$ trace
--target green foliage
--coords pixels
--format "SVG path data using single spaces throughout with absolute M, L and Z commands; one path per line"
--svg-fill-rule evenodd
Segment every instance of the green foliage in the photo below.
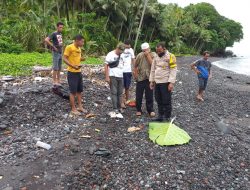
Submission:
M 77 34 L 82 34 L 85 38 L 86 42 L 84 48 L 86 54 L 95 55 L 102 55 L 113 49 L 119 41 L 123 41 L 126 39 L 135 40 L 143 8 L 144 0 L 106 0 L 66 1 L 59 1 L 48 0 L 44 1 L 38 0 L 17 0 L 13 1 L 2 1 L 0 10 L 0 43 L 1 47 L 0 52 L 21 52 L 22 49 L 29 52 L 37 51 L 42 52 L 46 51 L 43 40 L 46 36 L 55 30 L 55 26 L 58 21 L 62 21 L 65 25 L 63 36 L 65 44 L 72 43 L 73 36 Z M 213 53 L 224 52 L 227 46 L 231 46 L 236 42 L 240 41 L 243 37 L 242 27 L 240 23 L 231 20 L 220 15 L 213 5 L 206 3 L 191 4 L 183 9 L 176 4 L 161 4 L 156 0 L 149 0 L 142 26 L 140 33 L 139 42 L 137 48 L 137 53 L 140 49 L 140 43 L 145 42 L 149 42 L 154 46 L 156 41 L 166 41 L 168 48 L 175 53 L 198 53 L 208 49 Z M 7 43 L 11 43 L 11 47 L 7 47 Z M 8 39 L 1 38 L 7 36 Z
M 16 53 L 18 54 L 24 52 L 24 49 L 23 49 L 21 44 L 16 43 L 12 43 L 14 42 L 9 38 L 4 36 L 1 36 L 0 39 L 0 52 L 7 53 Z
M 99 65 L 104 63 L 104 61 L 100 58 L 93 57 L 89 57 L 82 63 L 92 65 Z
M 170 123 L 149 123 L 149 128 L 148 133 L 149 131 L 149 137 L 153 142 L 158 144 L 162 146 L 166 145 L 167 146 L 176 145 L 180 145 L 188 143 L 191 139 L 191 137 L 182 129 L 181 129 L 174 124 Z
M 0 76 L 3 75 L 22 76 L 26 75 L 30 75 L 32 72 L 32 67 L 35 66 L 51 66 L 52 62 L 52 57 L 51 53 L 39 53 L 36 52 L 32 53 L 25 53 L 15 54 L 1 53 L 0 56 Z M 87 64 L 92 64 L 94 65 L 101 64 L 104 62 L 99 58 L 89 57 L 82 63 Z
M 42 54 L 38 53 L 29 53 L 13 54 L 1 53 L 0 56 L 0 75 L 12 75 L 14 76 L 27 75 L 31 74 L 32 71 L 32 67 L 36 65 L 46 66 L 50 66 L 51 64 L 51 54 L 47 53 Z

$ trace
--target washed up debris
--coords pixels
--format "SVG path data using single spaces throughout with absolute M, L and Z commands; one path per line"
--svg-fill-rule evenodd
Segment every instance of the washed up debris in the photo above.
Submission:
M 2 177 L 4 176 L 0 175 L 0 180 L 4 178 Z
M 91 136 L 87 135 L 81 135 L 80 138 L 91 138 Z
M 178 175 L 179 174 L 183 174 L 184 176 L 186 172 L 183 170 L 177 170 Z
M 111 152 L 105 148 L 99 148 L 93 153 L 97 156 L 107 157 L 111 156 Z
M 129 132 L 133 132 L 140 131 L 142 129 L 139 127 L 129 127 L 127 131 Z
M 109 112 L 108 114 L 110 117 L 111 118 L 123 119 L 124 118 L 122 114 L 120 113 L 113 112 Z
M 96 128 L 95 130 L 96 132 L 100 132 L 101 130 Z
M 107 97 L 108 100 L 111 100 L 111 97 Z
M 43 148 L 47 150 L 51 149 L 51 145 L 48 144 L 40 141 L 37 141 L 36 146 Z
M 226 78 L 231 79 L 233 79 L 232 76 L 226 76 Z
M 136 101 L 134 100 L 129 100 L 126 102 L 126 106 L 127 105 L 130 107 L 136 107 Z
M 69 100 L 70 93 L 69 92 L 68 88 L 64 87 L 60 85 L 54 85 L 52 88 L 52 92 L 58 95 L 64 99 Z
M 12 76 L 8 75 L 9 76 L 3 76 L 1 80 L 4 81 L 9 82 L 14 80 L 16 79 Z
M 90 113 L 86 115 L 85 118 L 92 118 L 96 117 L 96 115 L 92 113 Z
M 41 82 L 43 80 L 42 77 L 36 77 L 33 79 L 37 82 Z

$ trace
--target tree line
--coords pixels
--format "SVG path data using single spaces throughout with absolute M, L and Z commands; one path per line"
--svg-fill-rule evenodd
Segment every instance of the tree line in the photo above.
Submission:
M 0 16 L 0 52 L 12 52 L 17 53 L 25 51 L 33 51 L 44 52 L 46 49 L 43 41 L 44 37 L 55 30 L 55 25 L 58 21 L 62 21 L 65 25 L 64 36 L 64 42 L 70 43 L 73 36 L 79 33 L 83 35 L 86 41 L 84 48 L 86 53 L 99 55 L 104 54 L 114 48 L 117 42 L 129 39 L 133 41 L 135 40 L 143 10 L 144 0 L 10 0 L 0 0 L 1 9 Z M 184 54 L 196 54 L 201 52 L 207 50 L 216 55 L 224 54 L 226 47 L 232 46 L 235 42 L 239 42 L 243 37 L 242 25 L 235 21 L 227 18 L 219 14 L 213 5 L 206 3 L 191 4 L 185 8 L 180 7 L 176 4 L 162 4 L 155 0 L 149 0 L 146 9 L 139 38 L 139 44 L 146 41 L 154 45 L 160 41 L 165 41 L 172 52 Z

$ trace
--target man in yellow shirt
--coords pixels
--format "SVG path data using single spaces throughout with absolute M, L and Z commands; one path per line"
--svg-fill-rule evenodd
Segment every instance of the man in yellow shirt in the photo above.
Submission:
M 80 112 L 85 112 L 87 111 L 83 109 L 82 102 L 82 98 L 83 86 L 81 68 L 81 64 L 80 64 L 84 59 L 81 55 L 81 48 L 84 44 L 84 40 L 83 36 L 79 35 L 76 35 L 74 39 L 74 43 L 71 44 L 66 47 L 64 52 L 64 56 L 63 58 L 65 63 L 68 65 L 67 70 L 68 70 L 67 77 L 69 86 L 70 94 L 70 101 L 71 109 L 72 109 L 71 113 L 75 115 L 80 115 Z M 75 97 L 77 97 L 78 104 L 78 108 L 76 108 L 75 103 Z

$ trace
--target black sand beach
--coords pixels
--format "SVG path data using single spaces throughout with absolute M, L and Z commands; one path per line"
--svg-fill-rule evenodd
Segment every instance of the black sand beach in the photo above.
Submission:
M 212 73 L 213 77 L 209 82 L 204 102 L 197 102 L 195 98 L 197 87 L 197 79 L 194 73 L 189 69 L 189 64 L 199 57 L 178 57 L 178 74 L 173 97 L 173 116 L 176 116 L 175 124 L 187 131 L 192 138 L 189 144 L 170 147 L 162 147 L 154 144 L 149 140 L 147 131 L 149 118 L 145 115 L 140 118 L 135 117 L 135 108 L 127 108 L 124 115 L 124 119 L 118 121 L 109 118 L 107 114 L 111 109 L 111 105 L 109 89 L 105 86 L 103 73 L 99 73 L 100 69 L 94 69 L 84 68 L 85 104 L 87 109 L 96 115 L 93 119 L 83 117 L 73 118 L 69 116 L 69 103 L 51 92 L 50 79 L 34 83 L 33 77 L 25 77 L 19 78 L 12 82 L 6 83 L 0 82 L 0 96 L 3 101 L 0 105 L 0 163 L 0 189 L 5 190 L 25 188 L 29 190 L 51 190 L 63 189 L 67 190 L 94 189 L 123 190 L 146 189 L 160 190 L 171 189 L 235 189 L 246 190 L 250 188 L 250 76 L 241 75 L 212 66 Z M 112 154 L 108 157 L 97 156 L 92 153 L 98 148 L 106 148 Z M 52 150 L 44 150 L 35 146 L 37 139 L 52 145 Z M 127 128 L 133 126 L 144 126 L 142 130 L 134 133 L 128 133 Z M 92 69 L 92 74 L 85 75 Z M 212 62 L 218 58 L 211 58 Z M 83 137 L 87 135 L 91 138 Z

